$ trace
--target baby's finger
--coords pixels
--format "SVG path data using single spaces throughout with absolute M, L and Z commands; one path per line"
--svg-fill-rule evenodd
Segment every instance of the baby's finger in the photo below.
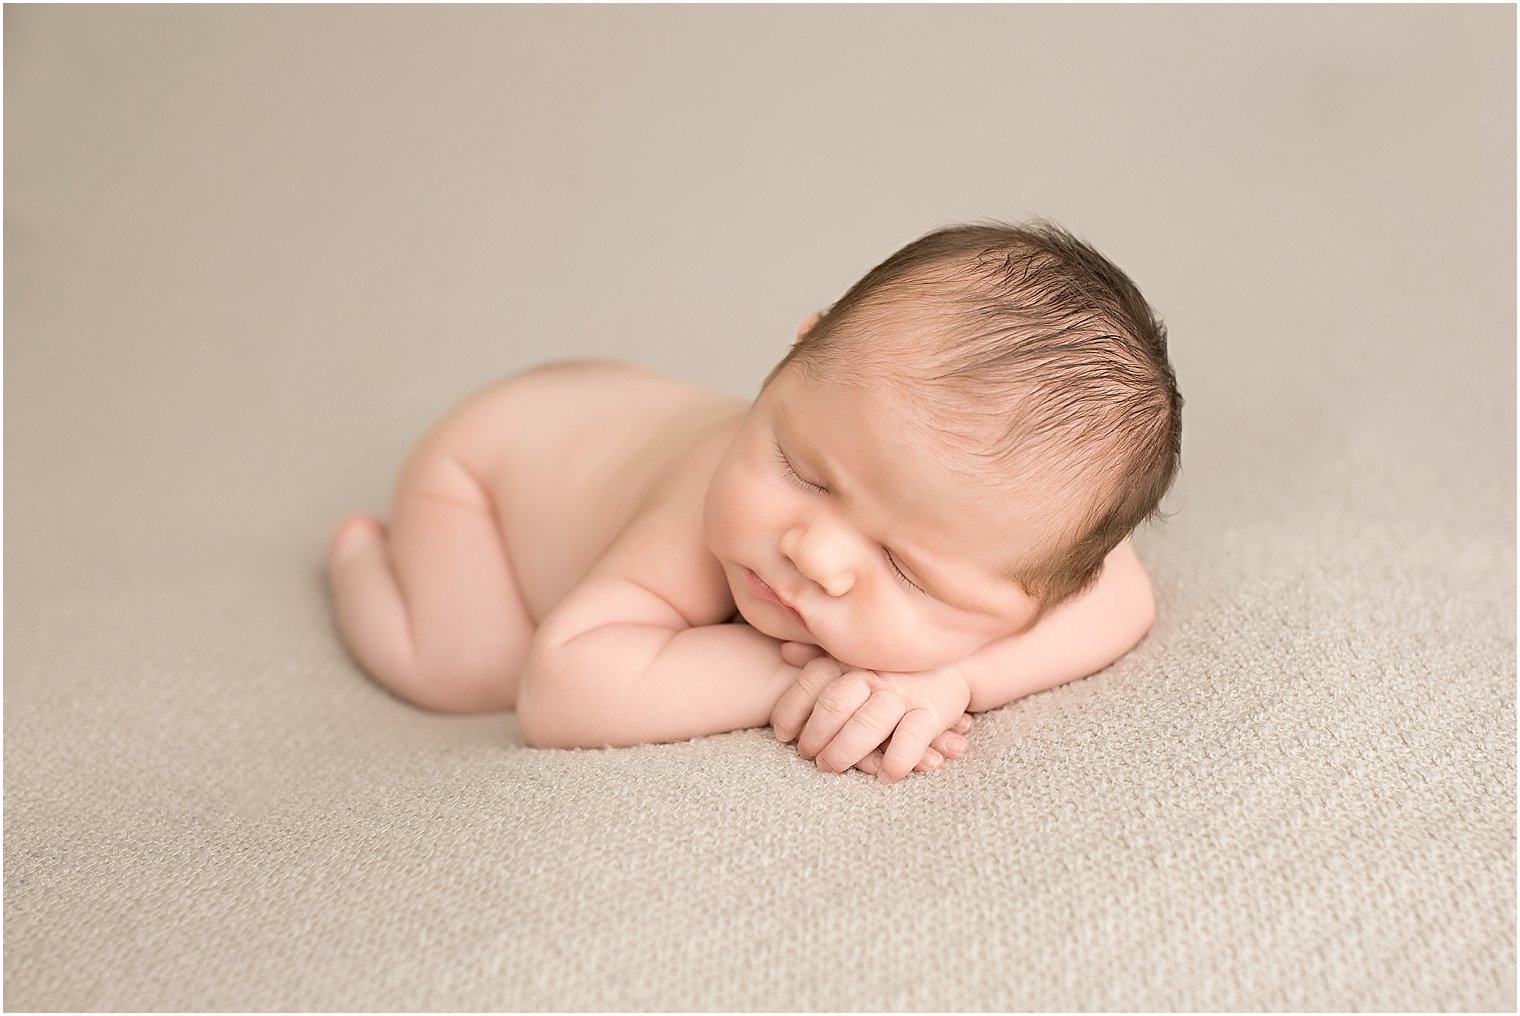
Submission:
M 925 748 L 923 756 L 919 763 L 914 767 L 914 771 L 921 772 L 931 772 L 939 768 L 946 760 L 944 756 L 933 747 Z
M 816 762 L 820 770 L 842 773 L 881 745 L 892 733 L 902 716 L 903 708 L 901 701 L 894 696 L 876 693 L 854 712 L 836 736 L 817 752 Z
M 772 711 L 771 722 L 774 735 L 782 743 L 790 742 L 798 737 L 813 710 L 820 694 L 836 676 L 825 667 L 805 667 L 795 683 L 782 694 Z
M 968 743 L 966 739 L 952 730 L 943 732 L 932 741 L 930 747 L 949 761 L 958 758 L 967 751 Z
M 856 763 L 855 767 L 868 775 L 875 775 L 879 770 L 883 756 L 879 749 L 869 753 L 863 758 Z
M 884 754 L 883 764 L 877 774 L 879 782 L 894 783 L 902 779 L 923 759 L 925 751 L 935 736 L 940 732 L 940 723 L 929 709 L 913 709 L 904 716 Z
M 959 734 L 964 734 L 968 732 L 974 723 L 974 718 L 971 714 L 966 713 L 952 725 L 951 730 Z
M 799 681 L 791 686 L 778 700 L 773 709 L 770 720 L 774 736 L 783 744 L 795 739 L 810 712 L 812 703 L 807 691 Z
M 789 642 L 783 644 L 781 648 L 781 654 L 784 661 L 792 666 L 800 668 L 813 659 L 826 654 L 819 646 L 802 643 Z
M 797 750 L 800 757 L 811 759 L 833 740 L 871 695 L 871 690 L 866 680 L 853 680 L 847 674 L 830 682 L 817 697 L 816 701 L 798 739 Z M 862 750 L 861 754 L 880 741 L 880 737 Z

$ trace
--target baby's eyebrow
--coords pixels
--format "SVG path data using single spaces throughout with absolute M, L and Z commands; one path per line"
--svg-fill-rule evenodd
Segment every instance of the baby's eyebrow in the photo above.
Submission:
M 784 424 L 789 431 L 797 431 L 797 419 L 785 399 L 777 398 L 774 407 L 774 413 L 778 422 Z
M 834 491 L 833 478 L 807 439 L 803 435 L 804 429 L 797 425 L 795 418 L 788 413 L 784 403 L 777 407 L 776 417 L 778 436 L 783 441 L 783 454 L 792 455 L 805 460 L 804 464 L 811 470 L 817 473 L 816 479 L 822 481 L 822 485 Z

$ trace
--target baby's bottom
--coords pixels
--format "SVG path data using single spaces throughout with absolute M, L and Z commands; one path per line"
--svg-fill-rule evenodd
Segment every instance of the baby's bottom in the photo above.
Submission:
M 446 712 L 484 712 L 509 709 L 515 705 L 518 678 L 535 627 L 519 590 L 488 493 L 437 437 L 430 437 L 412 455 L 399 479 L 389 532 L 372 516 L 351 516 L 336 529 L 329 552 L 328 571 L 339 627 L 350 652 L 373 678 L 399 696 L 424 708 Z

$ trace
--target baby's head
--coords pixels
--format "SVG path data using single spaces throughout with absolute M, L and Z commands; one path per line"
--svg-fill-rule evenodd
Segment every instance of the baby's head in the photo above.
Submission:
M 947 640 L 961 649 L 1020 630 L 1092 583 L 1109 551 L 1158 508 L 1180 464 L 1180 397 L 1167 355 L 1165 330 L 1129 278 L 1094 250 L 1056 227 L 964 226 L 937 231 L 909 245 L 875 268 L 805 330 L 769 379 L 715 481 L 708 505 L 709 535 L 747 619 L 773 636 L 816 642 L 847 663 L 874 669 L 914 669 L 934 652 L 913 652 L 904 633 L 923 620 L 918 637 L 943 644 L 933 622 L 947 622 L 965 638 Z M 724 528 L 741 531 L 759 496 L 753 487 L 740 489 L 746 435 L 780 447 L 770 454 L 812 500 L 766 506 L 762 529 L 741 540 L 724 540 Z M 897 573 L 901 556 L 913 559 L 933 604 L 894 604 L 890 587 L 867 574 L 872 549 Z M 771 604 L 746 610 L 747 569 L 805 617 L 810 638 L 769 617 Z M 832 624 L 845 598 L 875 590 L 846 626 L 868 632 L 862 639 Z M 768 559 L 762 546 L 769 538 L 778 550 Z
M 808 377 L 893 389 L 917 410 L 918 422 L 942 441 L 944 453 L 979 481 L 1001 485 L 1017 503 L 1034 497 L 1046 507 L 1045 532 L 1012 576 L 1047 609 L 1090 585 L 1107 553 L 1157 509 L 1179 466 L 1182 400 L 1167 356 L 1166 330 L 1127 275 L 1090 247 L 1057 227 L 961 226 L 935 232 L 909 245 L 865 276 L 800 338 L 766 383 L 792 368 Z

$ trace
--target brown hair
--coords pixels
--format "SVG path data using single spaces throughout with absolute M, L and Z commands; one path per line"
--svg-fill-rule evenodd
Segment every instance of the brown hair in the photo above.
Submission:
M 912 242 L 876 267 L 839 299 L 771 374 L 795 363 L 803 370 L 864 381 L 859 368 L 886 350 L 882 311 L 909 303 L 935 316 L 934 335 L 911 346 L 913 365 L 905 376 L 899 363 L 894 371 L 907 396 L 930 413 L 945 433 L 1000 476 L 1037 453 L 1048 491 L 1067 507 L 1057 536 L 1029 559 L 1009 565 L 1010 575 L 1047 610 L 1092 585 L 1107 554 L 1142 522 L 1155 515 L 1180 466 L 1182 400 L 1168 356 L 1166 329 L 1129 277 L 1089 245 L 1049 222 L 1021 226 L 993 223 L 947 227 Z

